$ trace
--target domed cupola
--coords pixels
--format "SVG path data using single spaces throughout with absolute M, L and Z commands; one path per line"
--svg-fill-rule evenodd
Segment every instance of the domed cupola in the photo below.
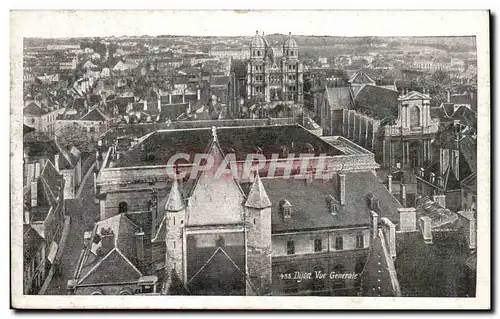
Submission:
M 264 58 L 268 44 L 267 40 L 262 36 L 258 34 L 257 30 L 256 33 L 252 40 L 251 45 L 250 43 L 251 57 L 254 58 Z
M 285 40 L 283 44 L 283 55 L 286 57 L 298 58 L 298 48 L 297 44 L 295 40 L 292 36 L 290 32 L 288 37 Z

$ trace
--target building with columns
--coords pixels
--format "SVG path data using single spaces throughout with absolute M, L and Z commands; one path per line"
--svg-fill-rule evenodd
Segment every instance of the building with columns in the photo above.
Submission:
M 408 92 L 407 91 L 398 98 L 398 116 L 394 123 L 383 126 L 382 153 L 382 166 L 394 166 L 398 163 L 404 167 L 419 167 L 429 164 L 433 156 L 432 142 L 438 132 L 439 126 L 439 120 L 432 119 L 430 113 L 430 96 L 427 92 L 422 93 L 414 91 Z

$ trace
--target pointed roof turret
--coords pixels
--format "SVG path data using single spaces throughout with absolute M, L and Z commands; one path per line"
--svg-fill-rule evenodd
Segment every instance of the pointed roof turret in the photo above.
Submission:
M 266 192 L 258 173 L 256 173 L 255 179 L 250 189 L 245 205 L 246 207 L 260 209 L 271 207 L 271 203 Z
M 179 188 L 179 184 L 176 178 L 175 178 L 169 194 L 168 197 L 167 201 L 165 205 L 165 210 L 168 212 L 177 212 L 183 209 L 184 205 L 181 193 Z

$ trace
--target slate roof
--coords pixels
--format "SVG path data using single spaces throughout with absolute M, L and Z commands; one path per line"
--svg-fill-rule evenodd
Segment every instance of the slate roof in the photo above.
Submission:
M 462 185 L 466 187 L 470 190 L 472 190 L 475 194 L 477 191 L 477 174 L 478 173 L 474 172 L 462 181 Z
M 448 229 L 453 228 L 458 220 L 458 215 L 447 209 L 441 206 L 437 203 L 431 200 L 427 197 L 422 197 L 417 199 L 415 207 L 416 211 L 417 220 L 421 217 L 427 217 L 431 218 L 431 225 L 432 229 L 442 228 L 443 229 Z
M 296 125 L 279 125 L 270 127 L 266 126 L 258 127 L 225 127 L 217 128 L 218 141 L 225 152 L 233 149 L 238 160 L 246 159 L 247 153 L 255 153 L 259 146 L 263 151 L 263 156 L 269 156 L 274 153 L 282 153 L 281 149 L 283 145 L 291 149 L 292 141 L 294 145 L 294 151 L 300 153 L 306 149 L 307 143 L 312 145 L 316 153 L 324 153 L 331 156 L 343 154 L 342 152 L 301 127 Z M 212 138 L 211 128 L 202 129 L 172 130 L 156 131 L 139 143 L 126 153 L 116 162 L 114 167 L 120 167 L 150 165 L 165 165 L 173 154 L 182 152 L 193 155 L 204 151 Z
M 86 249 L 85 254 L 77 274 L 78 284 L 85 284 L 128 282 L 138 280 L 143 274 L 134 263 L 135 259 L 135 232 L 139 231 L 139 227 L 132 222 L 125 214 L 120 214 L 100 221 L 95 224 L 92 236 L 90 247 Z M 98 250 L 101 246 L 101 240 L 97 243 L 93 239 L 102 232 L 102 229 L 111 229 L 115 236 L 114 247 L 109 253 L 104 256 L 98 255 Z
M 460 232 L 449 231 L 433 232 L 433 244 L 426 244 L 420 231 L 412 232 L 396 233 L 396 268 L 401 289 L 403 296 L 416 297 L 466 297 L 468 292 L 466 268 L 465 264 L 469 255 L 469 249 L 462 240 Z
M 272 206 L 259 175 L 257 173 L 254 181 L 250 186 L 245 204 L 246 207 L 261 209 L 266 208 Z
M 81 116 L 80 120 L 85 121 L 94 121 L 105 122 L 109 120 L 109 117 L 101 111 L 98 107 L 95 107 L 92 109 L 86 114 L 82 117 Z
M 364 268 L 361 274 L 362 295 L 372 297 L 390 297 L 401 296 L 401 291 L 394 263 L 389 251 L 383 232 L 379 229 L 370 247 L 370 251 L 367 258 Z
M 187 239 L 187 275 L 188 279 L 187 286 L 191 294 L 196 295 L 243 295 L 245 291 L 245 248 L 241 245 L 226 245 L 214 243 L 214 246 L 204 247 L 196 247 L 197 237 L 190 234 Z M 230 234 L 224 233 L 220 237 L 233 236 L 240 236 L 242 241 L 243 234 Z
M 357 72 L 349 79 L 350 84 L 351 83 L 358 84 L 375 84 L 375 81 L 363 71 L 361 70 Z
M 352 109 L 354 105 L 351 90 L 349 87 L 335 87 L 331 88 L 329 86 L 326 90 L 326 96 L 330 105 L 331 109 Z
M 370 85 L 366 85 L 359 91 L 354 100 L 356 109 L 360 110 L 367 114 L 376 118 L 385 119 L 395 119 L 398 115 L 398 102 L 399 92 L 380 87 Z
M 23 135 L 23 147 L 26 151 L 29 158 L 48 158 L 53 159 L 55 154 L 58 154 L 59 149 L 55 141 L 53 140 L 45 133 L 34 130 L 30 132 Z
M 312 229 L 335 228 L 354 226 L 368 225 L 370 218 L 370 210 L 365 196 L 370 193 L 379 199 L 380 205 L 379 218 L 385 217 L 396 223 L 398 219 L 397 209 L 402 207 L 393 195 L 378 181 L 377 177 L 370 172 L 346 172 L 346 200 L 345 205 L 339 205 L 339 211 L 335 216 L 330 213 L 327 200 L 330 195 L 339 201 L 339 195 L 336 175 L 331 181 L 315 180 L 307 184 L 305 180 L 285 179 L 263 179 L 262 182 L 272 205 L 272 232 L 277 233 Z M 292 215 L 290 219 L 284 219 L 280 211 L 279 202 L 285 199 L 292 205 Z
M 31 208 L 31 185 L 27 185 L 27 190 L 24 194 L 24 201 L 26 208 L 30 210 L 30 221 L 43 221 L 46 219 L 51 207 L 53 207 L 55 213 L 55 209 L 61 209 L 63 208 L 58 206 L 62 204 L 62 202 L 65 182 L 63 176 L 58 173 L 50 160 L 48 160 L 38 179 L 36 179 L 37 185 L 37 206 L 32 208 Z
M 25 106 L 23 110 L 23 114 L 26 116 L 40 116 L 46 113 L 47 112 L 44 112 L 40 106 L 40 105 L 35 102 L 31 102 L 26 106 Z
M 32 228 L 29 224 L 23 224 L 23 262 L 26 266 L 33 258 L 44 243 L 45 242 L 44 238 L 40 236 L 36 230 Z
M 247 73 L 247 60 L 231 59 L 231 72 L 234 72 L 236 79 L 245 78 Z
M 65 148 L 61 146 L 56 142 L 56 144 L 59 150 L 60 155 L 59 158 L 59 170 L 74 169 L 78 162 L 81 157 L 81 153 L 76 147 L 72 146 L 68 146 Z
M 35 130 L 35 129 L 24 124 L 23 125 L 23 137 L 28 133 L 29 133 Z
M 163 105 L 160 113 L 157 118 L 158 123 L 159 122 L 164 122 L 168 119 L 172 120 L 170 121 L 175 121 L 176 119 L 187 111 L 189 107 L 189 103 L 182 103 L 180 104 L 173 104 Z

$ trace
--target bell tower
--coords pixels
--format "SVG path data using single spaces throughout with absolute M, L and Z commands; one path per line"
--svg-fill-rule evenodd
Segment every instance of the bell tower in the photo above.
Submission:
M 165 239 L 166 249 L 166 260 L 165 260 L 167 275 L 171 274 L 172 270 L 176 272 L 179 278 L 183 278 L 184 269 L 185 265 L 183 265 L 183 231 L 185 215 L 185 206 L 182 197 L 178 181 L 174 179 L 172 186 L 165 205 L 165 219 L 166 235 Z
M 257 172 L 255 178 L 251 187 L 245 205 L 245 223 L 247 230 L 247 266 L 246 264 L 247 272 L 252 283 L 258 289 L 261 294 L 265 295 L 269 290 L 272 280 L 271 245 L 271 204 L 258 173 Z M 253 290 L 249 287 L 247 282 L 247 294 L 251 294 Z

